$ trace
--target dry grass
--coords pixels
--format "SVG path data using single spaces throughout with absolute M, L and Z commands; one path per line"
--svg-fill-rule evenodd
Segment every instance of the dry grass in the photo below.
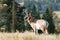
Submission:
M 20 33 L 16 32 L 18 33 L 0 33 L 0 40 L 60 40 L 60 33 L 59 35 L 53 34 L 45 34 L 35 35 L 35 34 L 31 32 Z

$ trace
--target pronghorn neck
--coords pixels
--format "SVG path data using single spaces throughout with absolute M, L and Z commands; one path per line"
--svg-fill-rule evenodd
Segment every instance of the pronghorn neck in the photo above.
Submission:
M 33 30 L 34 32 L 35 30 L 34 24 L 36 24 L 32 21 L 28 20 L 29 25 L 30 25 Z
M 37 22 L 31 18 L 32 19 L 27 20 L 29 24 Z
M 31 19 L 29 20 L 27 20 L 27 21 L 34 30 L 34 26 L 35 22 Z
M 34 23 L 31 18 L 29 21 L 28 19 L 28 22 L 29 24 Z

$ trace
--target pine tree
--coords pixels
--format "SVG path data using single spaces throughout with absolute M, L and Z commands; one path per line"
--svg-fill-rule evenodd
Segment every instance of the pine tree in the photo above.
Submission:
M 53 17 L 52 19 L 53 15 L 53 10 L 51 6 L 48 8 L 47 8 L 45 13 L 47 13 L 43 15 L 45 16 L 43 18 L 49 22 L 49 26 L 48 29 L 49 33 L 54 33 L 55 29 L 54 22 L 53 21 Z
M 37 9 L 35 4 L 33 4 L 32 11 L 32 18 L 35 19 L 40 19 L 40 14 L 38 10 L 39 9 Z
M 9 6 L 5 7 L 4 5 L 0 13 L 2 18 L 3 18 L 4 21 L 1 25 L 1 27 L 5 25 L 6 25 L 5 27 L 8 32 L 10 30 L 10 26 L 9 28 L 10 25 L 8 27 L 8 23 L 9 24 L 11 24 L 10 20 L 10 16 L 12 15 L 9 15 L 10 13 L 11 12 L 7 13 L 7 11 Z M 5 5 L 8 0 L 1 0 L 3 1 L 0 0 L 2 2 L 2 6 L 4 3 Z M 8 4 L 8 3 L 7 2 L 7 4 Z M 9 10 L 10 10 L 10 9 L 9 8 Z M 6 20 L 6 21 L 5 22 L 5 20 Z

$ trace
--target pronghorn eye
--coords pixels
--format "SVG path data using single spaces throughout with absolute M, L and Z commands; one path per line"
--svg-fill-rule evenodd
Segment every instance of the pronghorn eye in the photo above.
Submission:
M 27 19 L 29 17 L 24 18 Z

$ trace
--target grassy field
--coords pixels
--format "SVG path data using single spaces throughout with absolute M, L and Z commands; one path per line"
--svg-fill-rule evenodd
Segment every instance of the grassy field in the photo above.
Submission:
M 0 33 L 0 40 L 60 40 L 60 34 L 56 35 L 58 34 L 40 34 L 40 35 L 32 33 L 33 32 L 27 32 L 21 33 L 17 32 L 15 33 Z

